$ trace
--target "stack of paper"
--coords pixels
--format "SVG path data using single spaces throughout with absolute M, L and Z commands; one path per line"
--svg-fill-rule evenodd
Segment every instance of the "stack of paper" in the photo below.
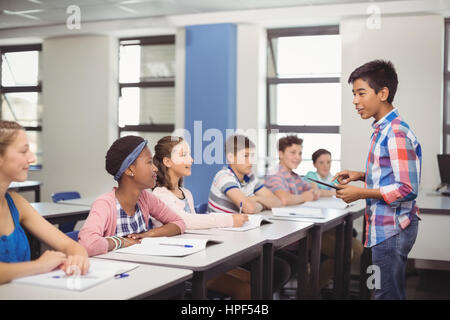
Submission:
M 238 227 L 218 228 L 222 230 L 233 231 L 245 231 L 257 228 L 264 224 L 271 223 L 273 223 L 264 217 L 259 215 L 248 215 L 248 221 L 246 221 L 242 227 Z
M 67 276 L 62 270 L 57 270 L 42 274 L 24 277 L 13 280 L 14 283 L 18 283 L 30 285 L 35 285 L 70 290 L 82 291 L 89 288 L 111 279 L 115 276 L 137 268 L 140 265 L 131 263 L 104 260 L 90 260 L 90 265 L 89 272 L 85 275 L 80 275 L 80 270 L 75 270 L 75 275 L 71 276 Z
M 155 238 L 146 238 L 142 239 L 141 243 L 128 247 L 117 250 L 115 251 L 119 253 L 144 255 L 159 256 L 186 256 L 205 249 L 208 242 L 215 243 L 219 243 L 221 242 L 209 239 L 179 238 L 173 237 L 157 237 Z

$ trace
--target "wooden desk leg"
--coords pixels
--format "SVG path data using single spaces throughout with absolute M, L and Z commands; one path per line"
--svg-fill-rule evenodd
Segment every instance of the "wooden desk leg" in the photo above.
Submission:
M 310 270 L 311 268 L 309 287 L 309 292 L 312 299 L 319 299 L 320 297 L 319 279 L 320 267 L 320 255 L 321 251 L 322 231 L 322 226 L 313 226 L 311 233 L 311 257 Z
M 334 299 L 342 299 L 343 275 L 344 238 L 344 222 L 335 228 L 335 261 L 334 286 L 333 293 Z
M 274 254 L 275 250 L 273 244 L 265 244 L 263 248 L 263 280 L 264 278 L 263 287 L 263 300 L 273 300 L 273 279 L 274 273 L 273 269 L 274 259 Z
M 351 273 L 351 258 L 353 231 L 353 218 L 350 214 L 346 219 L 344 233 L 344 253 L 343 276 L 343 286 L 342 290 L 343 292 L 342 299 L 349 299 L 349 293 Z
M 308 237 L 299 240 L 298 255 L 298 264 L 299 270 L 298 268 L 297 283 L 297 299 L 302 299 L 306 298 L 307 281 L 309 276 L 307 268 L 308 262 Z
M 205 300 L 207 296 L 207 291 L 205 273 L 203 272 L 196 272 L 194 271 L 192 282 L 192 299 L 197 300 Z
M 262 296 L 262 289 L 261 282 L 262 284 L 263 264 L 263 257 L 264 256 L 260 255 L 259 256 L 251 261 L 251 299 L 254 300 L 261 300 Z

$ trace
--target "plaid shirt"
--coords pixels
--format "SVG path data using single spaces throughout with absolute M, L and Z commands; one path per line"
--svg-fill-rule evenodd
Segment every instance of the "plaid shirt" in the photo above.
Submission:
M 283 190 L 289 192 L 289 193 L 298 195 L 302 193 L 311 189 L 311 184 L 303 180 L 299 175 L 292 171 L 289 171 L 280 164 L 273 172 L 269 172 L 265 179 L 265 184 L 268 189 L 273 192 L 279 190 Z
M 137 234 L 145 232 L 149 229 L 152 229 L 152 223 L 150 218 L 149 221 L 149 228 L 146 227 L 143 215 L 137 203 L 136 205 L 136 213 L 132 216 L 128 216 L 124 210 L 123 210 L 120 205 L 117 201 L 117 220 L 116 235 L 120 237 L 126 236 L 130 234 Z
M 365 187 L 369 189 L 379 189 L 384 200 L 372 199 L 366 199 L 366 208 L 365 217 L 368 222 L 366 226 L 366 236 L 365 247 L 372 247 L 399 233 L 410 224 L 411 219 L 420 212 L 415 200 L 418 194 L 420 179 L 422 151 L 420 145 L 416 137 L 407 124 L 400 117 L 396 108 L 371 126 L 376 130 L 372 134 L 365 175 Z

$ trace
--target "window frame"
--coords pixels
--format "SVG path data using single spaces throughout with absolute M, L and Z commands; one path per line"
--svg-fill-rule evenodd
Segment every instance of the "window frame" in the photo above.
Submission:
M 175 122 L 171 123 L 160 123 L 156 124 L 148 123 L 150 124 L 141 123 L 137 125 L 126 125 L 122 127 L 118 125 L 118 135 L 120 136 L 122 132 L 136 132 L 159 133 L 163 132 L 172 133 L 175 129 Z M 162 36 L 137 37 L 127 38 L 119 38 L 119 51 L 121 46 L 138 45 L 149 45 L 147 46 L 156 45 L 171 44 L 175 45 L 175 35 L 166 35 Z M 136 82 L 119 82 L 119 100 L 122 95 L 122 88 L 175 88 L 175 77 L 172 78 L 166 78 L 162 80 L 148 80 Z
M 450 153 L 450 150 L 447 150 L 448 139 L 447 139 L 450 134 L 450 124 L 447 124 L 447 119 L 449 115 L 450 109 L 448 105 L 449 98 L 448 93 L 448 85 L 450 85 L 450 71 L 448 70 L 449 64 L 448 57 L 449 51 L 450 31 L 449 33 L 450 23 L 450 19 L 445 19 L 445 26 L 444 37 L 445 41 L 444 50 L 444 64 L 443 85 L 443 89 L 444 87 L 443 94 L 444 94 L 443 99 L 443 126 L 442 130 L 443 136 L 443 146 L 442 151 L 444 155 Z
M 42 81 L 38 79 L 37 85 L 33 86 L 3 86 L 2 81 L 2 64 L 0 60 L 0 120 L 2 116 L 1 109 L 1 102 L 3 94 L 10 93 L 19 93 L 34 92 L 42 94 Z M 42 44 L 25 44 L 21 45 L 6 45 L 4 46 L 0 45 L 0 58 L 4 53 L 21 52 L 34 51 L 38 51 L 40 56 L 42 50 Z M 35 126 L 24 126 L 25 131 L 37 131 L 42 132 L 42 125 Z M 37 163 L 39 164 L 30 166 L 30 170 L 38 170 L 42 168 L 42 164 Z
M 266 156 L 269 157 L 269 146 L 270 134 L 274 130 L 278 130 L 279 133 L 293 133 L 297 134 L 306 133 L 333 134 L 340 134 L 340 126 L 332 126 L 306 125 L 298 126 L 273 124 L 271 120 L 271 102 L 270 89 L 271 85 L 286 84 L 334 83 L 340 83 L 341 77 L 313 77 L 291 78 L 282 78 L 278 77 L 277 73 L 276 58 L 272 40 L 276 38 L 287 37 L 308 36 L 331 35 L 339 35 L 339 25 L 332 25 L 328 26 L 305 27 L 293 28 L 267 29 L 268 53 L 268 60 L 273 62 L 272 66 L 276 77 L 267 76 L 266 83 L 266 128 L 267 132 L 266 141 Z M 266 162 L 266 171 L 269 164 Z

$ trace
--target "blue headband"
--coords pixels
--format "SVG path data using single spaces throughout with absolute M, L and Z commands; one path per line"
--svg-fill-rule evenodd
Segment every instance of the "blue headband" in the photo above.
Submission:
M 148 142 L 149 141 L 145 140 L 139 144 L 125 159 L 122 163 L 114 178 L 117 181 L 119 181 L 124 172 L 138 157 Z

